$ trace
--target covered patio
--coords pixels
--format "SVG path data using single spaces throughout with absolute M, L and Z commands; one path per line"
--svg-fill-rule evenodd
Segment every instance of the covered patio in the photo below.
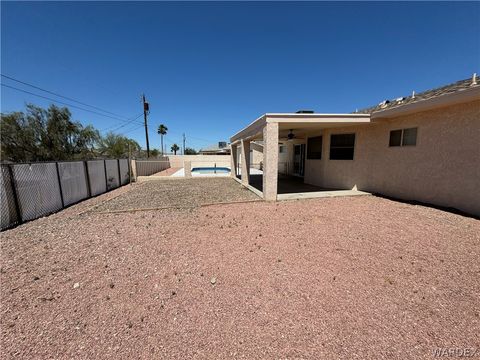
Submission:
M 324 128 L 344 127 L 370 123 L 370 114 L 330 114 L 296 113 L 279 114 L 275 113 L 268 113 L 260 117 L 238 133 L 231 137 L 231 176 L 243 185 L 264 198 L 271 201 L 279 200 L 320 197 L 363 195 L 367 193 L 351 189 L 328 189 L 304 182 L 308 137 L 317 136 Z M 259 153 L 260 162 L 254 164 L 253 152 Z

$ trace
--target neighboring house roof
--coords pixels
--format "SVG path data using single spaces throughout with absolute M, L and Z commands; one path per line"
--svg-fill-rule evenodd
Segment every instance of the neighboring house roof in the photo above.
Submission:
M 219 144 L 213 144 L 215 145 L 210 145 L 206 147 L 199 150 L 199 152 L 226 152 L 230 150 L 228 146 L 228 145 L 224 147 L 220 147 Z
M 480 85 L 475 74 L 473 77 L 455 82 L 441 87 L 414 94 L 412 95 L 391 100 L 386 100 L 377 105 L 354 112 L 359 113 L 369 114 L 410 104 L 439 97 L 440 96 L 456 93 L 470 89 L 473 87 L 479 87 Z

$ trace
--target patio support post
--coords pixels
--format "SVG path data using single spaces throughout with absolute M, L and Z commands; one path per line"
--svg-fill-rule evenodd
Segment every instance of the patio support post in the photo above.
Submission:
M 287 175 L 291 175 L 293 174 L 294 154 L 294 144 L 292 141 L 288 141 L 286 146 L 287 148 Z
M 278 155 L 279 127 L 278 123 L 269 123 L 268 121 L 263 129 L 264 146 L 263 151 L 263 195 L 265 200 L 270 201 L 276 201 L 277 199 L 278 166 Z
M 242 139 L 241 142 L 242 149 L 241 152 L 242 159 L 241 160 L 242 164 L 240 165 L 242 166 L 241 171 L 241 181 L 243 185 L 249 185 L 250 169 L 250 141 L 249 141 Z
M 237 152 L 237 145 L 231 145 L 231 169 L 230 176 L 234 178 L 237 176 L 237 161 L 238 157 Z

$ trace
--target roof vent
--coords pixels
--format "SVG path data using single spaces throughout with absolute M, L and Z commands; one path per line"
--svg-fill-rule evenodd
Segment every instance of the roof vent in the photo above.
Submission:
M 295 112 L 298 114 L 314 114 L 314 111 L 312 110 L 299 110 Z
M 412 99 L 415 99 L 415 91 L 412 91 Z
M 475 72 L 472 77 L 472 81 L 471 86 L 473 86 L 477 85 L 477 75 Z
M 405 100 L 405 97 L 398 97 L 400 98 L 396 98 L 395 101 L 401 103 Z
M 377 105 L 383 108 L 387 106 L 390 102 L 389 100 L 385 100 L 383 101 Z

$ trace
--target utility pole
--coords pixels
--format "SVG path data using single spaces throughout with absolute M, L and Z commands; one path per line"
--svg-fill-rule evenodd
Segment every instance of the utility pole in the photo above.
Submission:
M 185 144 L 186 140 L 185 133 L 183 133 L 183 155 L 185 155 Z
M 142 98 L 143 103 L 144 119 L 144 123 L 146 140 L 147 154 L 147 158 L 149 158 L 150 152 L 149 145 L 148 130 L 147 119 L 147 115 L 149 111 L 149 103 L 145 101 L 145 96 L 143 93 Z

